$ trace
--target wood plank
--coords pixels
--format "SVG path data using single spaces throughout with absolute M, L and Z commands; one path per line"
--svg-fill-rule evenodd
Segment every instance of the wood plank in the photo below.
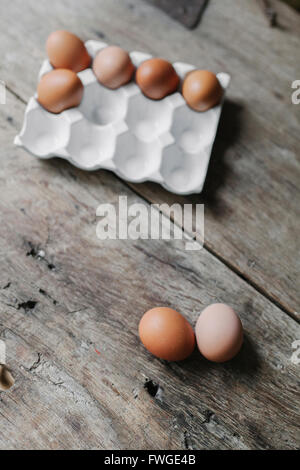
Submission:
M 0 283 L 0 337 L 7 345 L 7 361 L 16 380 L 16 386 L 8 392 L 0 394 L 0 448 L 66 449 L 236 449 L 297 448 L 299 443 L 299 409 L 297 402 L 299 367 L 291 362 L 292 343 L 300 334 L 297 323 L 239 278 L 205 249 L 192 253 L 184 250 L 183 241 L 101 241 L 96 238 L 96 209 L 99 203 L 116 203 L 120 195 L 127 195 L 129 204 L 135 202 L 145 203 L 110 173 L 100 172 L 91 173 L 83 172 L 60 160 L 41 161 L 14 147 L 13 138 L 22 121 L 24 105 L 9 92 L 7 105 L 0 108 L 1 143 L 0 160 L 0 246 L 1 260 Z M 241 315 L 246 334 L 246 340 L 240 355 L 228 364 L 209 364 L 196 351 L 186 362 L 170 363 L 156 359 L 146 352 L 138 339 L 137 326 L 142 313 L 155 305 L 169 305 L 184 313 L 193 325 L 204 306 L 217 301 L 230 303 Z M 146 389 L 149 379 L 159 385 L 161 391 L 155 398 Z
M 14 92 L 26 101 L 36 88 L 36 75 L 43 57 L 45 39 L 52 30 L 63 27 L 74 31 L 84 38 L 103 37 L 109 42 L 121 44 L 130 50 L 139 49 L 162 55 L 171 60 L 184 60 L 216 71 L 223 70 L 232 73 L 233 78 L 217 139 L 204 193 L 200 196 L 185 198 L 176 197 L 153 184 L 137 185 L 133 189 L 152 202 L 206 202 L 206 245 L 208 249 L 293 316 L 299 319 L 299 290 L 298 286 L 299 260 L 295 255 L 299 250 L 298 224 L 299 216 L 299 107 L 291 104 L 291 82 L 298 77 L 297 60 L 299 49 L 299 17 L 288 7 L 276 1 L 280 28 L 269 29 L 256 2 L 237 0 L 211 1 L 200 27 L 191 33 L 146 3 L 126 0 L 122 1 L 89 0 L 85 3 L 52 2 L 28 0 L 26 10 L 20 0 L 15 0 L 1 9 L 0 30 L 5 31 L 0 46 L 3 60 L 0 75 Z M 22 10 L 22 21 L 17 28 L 7 28 L 12 18 L 16 18 Z

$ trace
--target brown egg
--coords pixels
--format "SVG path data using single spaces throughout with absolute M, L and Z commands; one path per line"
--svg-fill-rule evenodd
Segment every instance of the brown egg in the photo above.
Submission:
M 115 89 L 129 82 L 133 76 L 135 68 L 128 53 L 120 47 L 114 46 L 108 46 L 100 51 L 95 58 L 93 64 L 93 70 L 99 82 L 108 88 Z
M 203 70 L 196 70 L 189 73 L 184 80 L 182 88 L 182 93 L 184 98 L 189 106 L 196 111 L 205 111 L 217 105 L 221 100 L 223 94 L 223 90 L 219 81 L 215 74 L 209 71 Z
M 163 59 L 157 58 L 153 58 L 143 62 L 138 68 L 136 74 L 136 82 L 144 94 L 149 98 L 156 100 L 161 99 L 174 92 L 178 89 L 180 80 L 172 64 Z
M 157 307 L 146 312 L 142 318 L 139 325 L 139 332 L 140 338 L 145 347 L 154 355 L 162 359 L 173 361 L 179 361 L 188 357 L 193 351 L 195 344 L 195 336 L 192 327 L 184 317 L 179 313 L 171 308 Z
M 211 361 L 218 362 L 224 362 L 233 358 L 239 351 L 243 342 L 243 327 L 240 319 L 233 309 L 227 305 L 219 303 L 213 304 L 204 309 L 200 315 L 196 324 L 196 336 L 198 347 L 202 355 Z
M 51 33 L 47 40 L 46 47 L 47 52 L 50 62 L 54 68 L 70 69 L 77 73 L 89 67 L 91 63 L 91 58 L 82 40 L 75 35 L 67 31 L 59 30 Z
M 78 106 L 82 100 L 84 88 L 82 83 L 78 76 L 73 71 L 64 69 L 56 69 L 42 76 L 37 89 L 39 103 L 47 110 L 56 114 L 72 107 Z

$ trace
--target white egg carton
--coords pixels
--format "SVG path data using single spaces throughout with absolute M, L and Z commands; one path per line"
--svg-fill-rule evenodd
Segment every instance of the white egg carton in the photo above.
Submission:
M 127 181 L 134 182 L 155 181 L 173 193 L 182 194 L 200 193 L 203 187 L 223 103 L 203 113 L 194 111 L 188 107 L 181 93 L 177 92 L 159 101 L 151 100 L 144 96 L 138 86 L 132 82 L 116 90 L 111 90 L 99 84 L 91 69 L 86 69 L 78 74 L 84 86 L 84 97 L 79 107 L 67 110 L 57 115 L 46 111 L 38 102 L 36 94 L 30 99 L 26 109 L 23 127 L 19 135 L 15 139 L 15 144 L 23 147 L 33 154 L 43 159 L 47 159 L 54 156 L 63 158 L 80 168 L 86 170 L 109 169 Z M 107 46 L 104 42 L 90 40 L 85 43 L 91 57 L 95 56 L 99 50 Z M 181 80 L 195 67 L 191 65 L 178 62 L 173 65 Z M 130 56 L 135 67 L 153 56 L 139 52 L 131 52 Z M 224 90 L 229 86 L 230 76 L 225 73 L 218 73 L 218 78 Z M 45 60 L 40 71 L 39 77 L 52 70 L 51 64 Z

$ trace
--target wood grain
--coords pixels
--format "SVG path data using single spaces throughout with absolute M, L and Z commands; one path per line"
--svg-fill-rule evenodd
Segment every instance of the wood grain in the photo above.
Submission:
M 7 105 L 1 108 L 0 197 L 0 242 L 1 262 L 0 285 L 0 337 L 7 345 L 7 360 L 17 384 L 8 392 L 0 395 L 0 448 L 69 449 L 228 449 L 297 448 L 299 441 L 299 409 L 297 405 L 297 389 L 299 382 L 299 367 L 291 362 L 292 342 L 299 337 L 299 327 L 296 322 L 239 278 L 205 249 L 195 252 L 185 251 L 183 241 L 101 241 L 96 238 L 96 209 L 99 203 L 117 203 L 119 195 L 127 195 L 129 204 L 135 202 L 145 203 L 110 173 L 102 172 L 89 173 L 83 172 L 60 160 L 40 161 L 12 145 L 13 138 L 22 121 L 24 105 L 9 92 Z M 142 313 L 155 305 L 172 306 L 183 312 L 193 325 L 203 307 L 218 300 L 231 304 L 241 315 L 247 338 L 240 354 L 235 360 L 223 365 L 209 364 L 196 352 L 183 363 L 169 363 L 156 359 L 146 352 L 138 338 L 137 326 Z M 149 393 L 157 388 L 161 391 L 155 398 Z
M 294 255 L 299 252 L 299 127 L 300 107 L 291 104 L 291 82 L 299 76 L 298 56 L 300 19 L 291 9 L 277 1 L 279 28 L 269 29 L 257 3 L 243 0 L 211 1 L 199 28 L 191 33 L 146 3 L 127 0 L 121 1 L 89 0 L 84 4 L 78 1 L 54 2 L 50 4 L 44 0 L 39 2 L 27 1 L 28 8 L 24 9 L 20 0 L 16 0 L 2 10 L 0 25 L 2 31 L 6 31 L 0 46 L 4 65 L 0 70 L 1 76 L 15 94 L 26 101 L 36 88 L 36 77 L 41 61 L 45 56 L 44 47 L 45 39 L 52 30 L 63 27 L 74 31 L 84 38 L 103 37 L 110 43 L 119 43 L 130 50 L 138 49 L 162 55 L 173 61 L 182 60 L 217 71 L 223 70 L 232 74 L 232 82 L 216 142 L 204 192 L 199 196 L 184 198 L 174 196 L 154 184 L 135 185 L 134 190 L 147 200 L 154 202 L 206 202 L 205 244 L 209 250 L 288 313 L 299 319 L 299 290 L 298 286 L 299 258 Z M 6 26 L 24 10 L 17 30 Z

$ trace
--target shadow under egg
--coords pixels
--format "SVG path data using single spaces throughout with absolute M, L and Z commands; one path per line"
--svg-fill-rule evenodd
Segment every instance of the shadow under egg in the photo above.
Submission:
M 15 381 L 10 371 L 7 367 L 6 365 L 1 364 L 0 367 L 0 391 L 6 391 L 10 389 L 15 383 Z

